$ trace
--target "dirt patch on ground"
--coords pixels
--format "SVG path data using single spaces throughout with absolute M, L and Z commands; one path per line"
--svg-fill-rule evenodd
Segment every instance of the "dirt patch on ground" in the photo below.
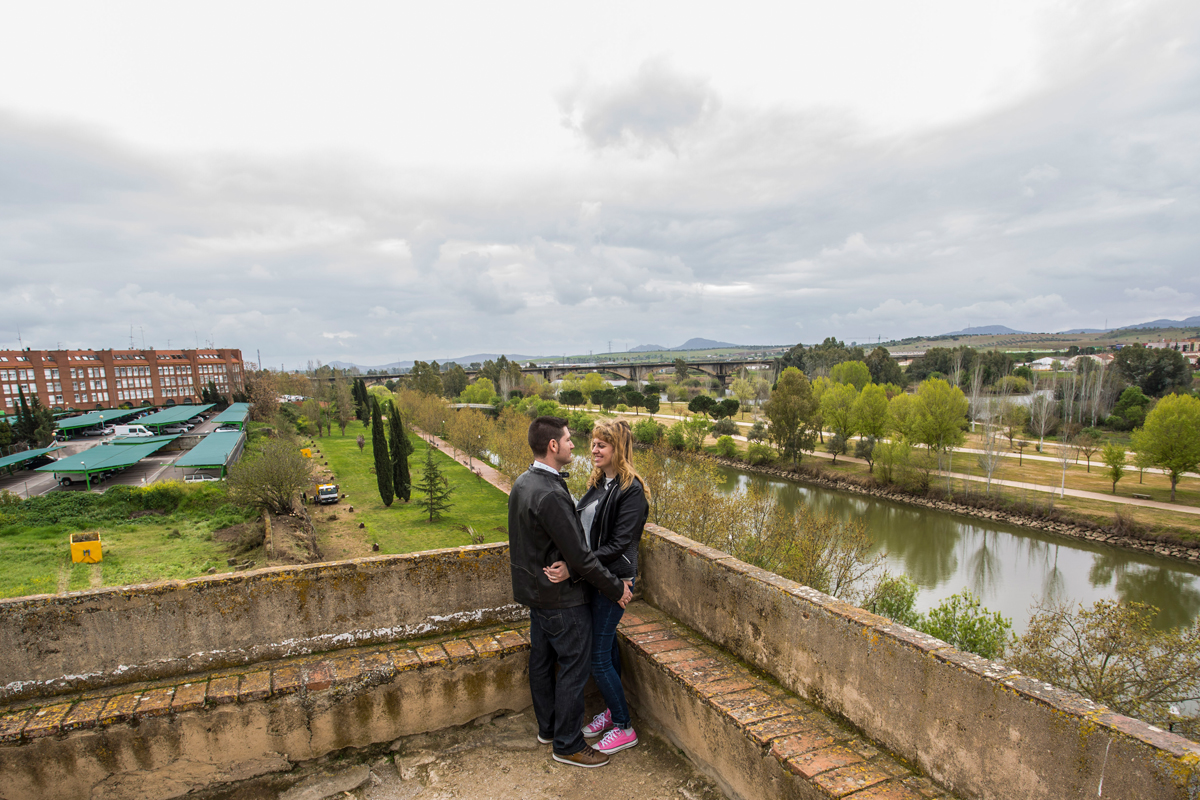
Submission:
M 364 557 L 375 554 L 365 531 L 359 528 L 359 520 L 356 513 L 348 511 L 352 506 L 345 500 L 338 504 L 321 507 L 311 507 L 320 548 L 329 560 L 341 560 Z
M 251 781 L 237 787 L 201 793 L 203 800 L 259 800 L 264 797 L 299 798 L 335 797 L 356 800 L 448 800 L 452 798 L 490 798 L 494 800 L 548 800 L 553 797 L 574 800 L 606 800 L 626 796 L 644 800 L 721 800 L 725 797 L 711 780 L 701 774 L 674 746 L 650 732 L 639 729 L 639 745 L 613 755 L 608 766 L 587 770 L 552 761 L 550 745 L 539 744 L 531 708 L 522 712 L 482 718 L 469 725 L 399 739 L 388 746 L 346 752 L 298 766 L 289 773 Z
M 145 510 L 141 510 L 133 512 L 129 515 L 129 519 L 136 519 L 147 516 L 164 516 L 165 512 L 158 509 L 149 509 Z

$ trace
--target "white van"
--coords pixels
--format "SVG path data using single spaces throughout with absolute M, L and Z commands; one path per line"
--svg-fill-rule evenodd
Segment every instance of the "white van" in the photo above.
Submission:
M 116 435 L 120 436 L 135 437 L 151 437 L 155 435 L 152 431 L 141 425 L 114 425 Z

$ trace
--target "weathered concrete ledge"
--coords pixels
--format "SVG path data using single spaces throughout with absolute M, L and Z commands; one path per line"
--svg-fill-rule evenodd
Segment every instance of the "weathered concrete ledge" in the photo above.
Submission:
M 279 567 L 179 581 L 0 600 L 0 703 L 132 681 L 156 679 L 347 647 L 384 643 L 521 619 L 528 611 L 512 601 L 507 544 L 495 544 L 291 567 Z
M 659 527 L 649 525 L 640 556 L 643 596 L 652 605 L 779 680 L 784 687 L 835 714 L 893 753 L 915 764 L 938 783 L 961 797 L 1015 799 L 1098 796 L 1134 798 L 1195 798 L 1200 790 L 1200 745 L 1112 711 L 1076 695 L 1030 679 L 1003 665 L 961 652 L 940 641 L 740 561 Z
M 500 710 L 518 710 L 529 706 L 527 627 L 479 631 L 385 648 L 358 648 L 327 656 L 303 657 L 257 665 L 245 672 L 223 671 L 182 677 L 181 682 L 153 682 L 56 699 L 51 705 L 31 703 L 0 711 L 0 800 L 57 800 L 61 798 L 136 797 L 155 800 L 178 797 L 193 790 L 290 770 L 294 764 L 351 747 L 363 747 L 467 722 Z
M 621 627 L 628 685 L 640 720 L 656 727 L 733 798 L 849 798 L 853 800 L 929 800 L 951 796 L 863 738 L 765 677 L 752 672 L 737 660 L 662 613 L 640 602 L 628 609 Z

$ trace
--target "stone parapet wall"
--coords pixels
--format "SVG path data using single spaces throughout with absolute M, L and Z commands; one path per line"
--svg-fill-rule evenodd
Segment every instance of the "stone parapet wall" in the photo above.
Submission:
M 507 544 L 492 544 L 397 556 L 377 557 L 294 567 L 277 567 L 228 575 L 90 591 L 0 600 L 0 702 L 243 665 L 277 658 L 394 641 L 515 620 L 527 616 L 526 608 L 513 603 Z
M 664 529 L 649 525 L 640 554 L 642 595 L 652 605 L 779 680 L 783 686 L 840 717 L 884 747 L 915 764 L 938 783 L 961 797 L 1003 800 L 1059 799 L 1069 797 L 1194 798 L 1200 790 L 1200 745 L 1116 713 L 1076 695 L 1030 679 L 1001 664 L 958 651 L 943 642 L 747 564 Z
M 0 800 L 58 800 L 62 798 L 131 798 L 163 800 L 272 773 L 288 772 L 296 764 L 349 748 L 367 747 L 417 733 L 463 724 L 498 711 L 522 709 L 529 705 L 527 625 L 505 629 L 484 629 L 381 648 L 354 648 L 329 656 L 309 656 L 252 665 L 241 671 L 218 671 L 52 699 L 50 704 L 31 703 L 0 710 Z

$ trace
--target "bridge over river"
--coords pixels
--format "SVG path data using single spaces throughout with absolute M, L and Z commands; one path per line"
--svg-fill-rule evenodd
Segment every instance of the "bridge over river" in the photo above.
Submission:
M 568 374 L 600 373 L 629 381 L 647 381 L 658 373 L 674 371 L 675 361 L 645 362 L 627 362 L 609 361 L 596 363 L 578 363 L 544 364 L 520 367 L 523 374 L 538 375 L 548 382 L 559 380 Z M 759 372 L 772 371 L 776 362 L 771 357 L 756 359 L 728 360 L 717 359 L 686 362 L 688 368 L 717 379 L 728 385 L 742 368 Z M 378 385 L 390 380 L 401 380 L 407 372 L 356 376 L 362 378 L 367 385 Z M 480 370 L 466 369 L 469 380 L 479 375 Z

